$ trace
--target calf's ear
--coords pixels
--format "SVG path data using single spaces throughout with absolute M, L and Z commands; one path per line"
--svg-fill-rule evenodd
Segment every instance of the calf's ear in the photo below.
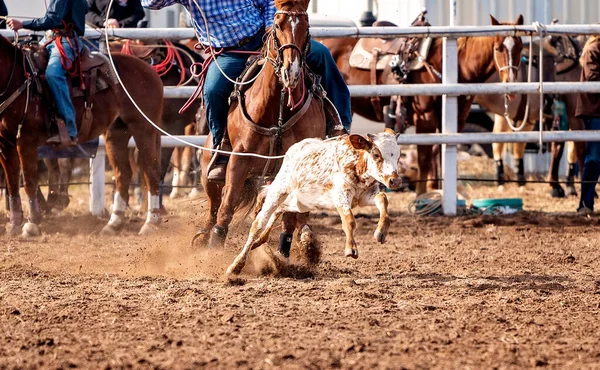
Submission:
M 362 136 L 357 134 L 353 134 L 349 135 L 348 139 L 353 148 L 357 149 L 358 150 L 364 150 L 368 151 L 372 148 L 373 144 L 372 141 L 368 140 Z

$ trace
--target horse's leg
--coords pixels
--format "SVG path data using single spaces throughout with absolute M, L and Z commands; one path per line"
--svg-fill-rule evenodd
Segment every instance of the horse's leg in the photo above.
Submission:
M 139 165 L 143 175 L 147 191 L 148 204 L 147 209 L 147 218 L 139 233 L 141 235 L 152 233 L 162 221 L 160 210 L 160 163 L 159 159 L 160 147 L 160 136 L 153 132 L 149 133 L 138 126 L 131 125 L 131 129 L 139 151 Z
M 560 161 L 562 157 L 564 149 L 565 143 L 563 142 L 552 142 L 551 145 L 551 156 L 550 171 L 548 175 L 548 180 L 550 184 L 551 188 L 551 196 L 554 198 L 561 198 L 565 197 L 565 193 L 563 188 L 559 182 L 559 171 Z
M 69 184 L 71 180 L 73 165 L 74 162 L 72 158 L 62 158 L 58 160 L 59 172 L 58 197 L 58 205 L 60 210 L 66 209 L 69 205 L 70 201 L 68 193 Z
M 21 232 L 21 226 L 23 219 L 23 213 L 20 195 L 19 194 L 20 170 L 20 166 L 18 154 L 16 148 L 3 148 L 2 155 L 5 157 L 1 161 L 5 172 L 7 189 L 7 197 L 9 204 L 9 208 L 10 214 L 9 218 L 8 233 L 12 236 L 18 236 Z
M 504 190 L 505 178 L 504 172 L 503 157 L 505 143 L 492 143 L 494 159 L 496 166 L 496 179 L 498 186 L 498 191 L 501 192 Z M 509 128 L 505 118 L 500 115 L 495 114 L 493 131 L 494 133 L 507 132 Z
M 37 196 L 38 184 L 38 176 L 37 169 L 38 165 L 37 152 L 37 147 L 32 144 L 28 145 L 18 145 L 19 156 L 23 172 L 24 186 L 28 198 L 29 206 L 29 215 L 27 223 L 23 227 L 23 231 L 22 235 L 25 237 L 36 236 L 40 235 L 39 225 L 42 220 L 42 216 L 39 201 Z
M 58 186 L 60 174 L 60 169 L 59 164 L 57 159 L 43 159 L 44 163 L 46 166 L 48 173 L 48 184 L 49 186 L 46 204 L 50 209 L 54 208 L 58 208 L 59 201 L 58 197 L 59 191 L 59 186 Z
M 102 229 L 101 234 L 106 235 L 114 235 L 125 223 L 124 216 L 129 200 L 129 188 L 132 176 L 132 166 L 129 160 L 129 151 L 127 147 L 131 134 L 125 129 L 121 127 L 112 127 L 105 133 L 106 145 L 106 152 L 112 167 L 115 180 L 115 191 L 113 203 L 111 210 L 111 216 L 106 226 Z
M 278 250 L 279 253 L 286 258 L 289 258 L 290 254 L 290 250 L 293 238 L 293 234 L 297 224 L 297 213 L 289 212 L 285 212 L 282 216 L 282 230 L 279 241 Z
M 273 183 L 269 189 L 264 201 L 262 208 L 253 222 L 250 231 L 248 239 L 241 252 L 234 260 L 227 270 L 227 276 L 236 275 L 240 273 L 244 266 L 249 252 L 254 249 L 267 242 L 271 229 L 281 212 L 277 210 L 287 196 L 287 192 L 283 189 L 279 188 L 277 184 Z M 232 165 L 233 157 L 230 161 L 229 166 Z M 229 179 L 229 172 L 226 177 Z
M 567 158 L 568 162 L 567 185 L 567 195 L 572 195 L 577 196 L 577 193 L 574 182 L 575 182 L 575 169 L 577 161 L 577 154 L 575 144 L 574 142 L 567 142 Z
M 432 156 L 433 146 L 431 145 L 419 145 L 417 147 L 419 171 L 418 182 L 416 185 L 416 194 L 419 195 L 424 194 L 427 190 L 428 178 L 430 174 L 433 160 Z M 438 122 L 434 113 L 426 113 L 422 116 L 415 113 L 414 121 L 416 124 L 416 131 L 418 134 L 425 133 L 434 133 L 436 130 Z
M 173 167 L 172 190 L 169 196 L 171 199 L 175 199 L 181 195 L 179 189 L 181 172 L 181 168 L 182 164 L 181 163 L 182 149 L 184 149 L 180 147 L 176 147 L 178 148 L 174 148 L 171 156 L 171 160 L 173 165 Z
M 246 180 L 250 166 L 250 162 L 249 157 L 232 156 L 227 167 L 226 178 L 223 197 L 219 209 L 217 216 L 217 221 L 213 228 L 210 236 L 209 247 L 223 247 L 228 232 L 228 228 L 232 220 L 236 206 L 238 205 L 238 201 Z M 235 151 L 240 151 L 236 149 Z
M 516 163 L 517 183 L 521 192 L 525 185 L 526 187 L 526 181 L 524 169 L 524 155 L 525 151 L 526 143 L 513 143 L 512 145 L 513 157 Z M 535 127 L 528 122 L 525 125 L 523 132 L 530 131 Z

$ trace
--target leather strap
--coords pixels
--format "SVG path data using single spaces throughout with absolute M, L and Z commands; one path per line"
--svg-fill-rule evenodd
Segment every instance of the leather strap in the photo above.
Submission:
M 65 148 L 69 146 L 71 142 L 71 140 L 67 130 L 65 122 L 63 119 L 56 117 L 56 123 L 61 143 L 60 145 Z
M 9 98 L 0 104 L 0 114 L 1 114 L 19 97 L 27 88 L 31 81 L 30 79 L 27 79 L 24 84 L 19 87 Z
M 380 52 L 380 48 L 373 48 L 372 53 L 372 58 L 370 72 L 370 84 L 376 87 L 377 83 L 377 63 L 379 58 Z M 374 96 L 370 98 L 370 100 L 372 105 L 375 112 L 375 115 L 378 121 L 383 121 L 383 117 L 382 113 L 381 102 L 379 96 Z
M 80 132 L 80 136 L 83 140 L 87 139 L 90 133 L 93 120 L 93 114 L 94 98 L 96 93 L 97 73 L 98 73 L 97 68 L 93 68 L 90 72 L 89 87 L 87 98 L 85 103 L 84 110 Z

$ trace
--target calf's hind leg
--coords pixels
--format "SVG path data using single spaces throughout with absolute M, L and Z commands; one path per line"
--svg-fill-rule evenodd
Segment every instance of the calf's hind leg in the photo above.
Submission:
M 274 189 L 269 189 L 262 208 L 253 222 L 248 239 L 242 250 L 231 265 L 227 270 L 227 276 L 236 275 L 240 273 L 244 266 L 249 252 L 254 249 L 267 242 L 271 230 L 276 220 L 282 212 L 278 208 L 285 199 L 288 193 Z

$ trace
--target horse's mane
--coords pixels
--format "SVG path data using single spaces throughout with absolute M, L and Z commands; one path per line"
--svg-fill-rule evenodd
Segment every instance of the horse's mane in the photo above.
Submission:
M 289 7 L 300 6 L 305 12 L 308 8 L 309 2 L 309 0 L 276 0 L 274 1 L 276 9 L 280 10 L 284 8 L 285 7 Z

